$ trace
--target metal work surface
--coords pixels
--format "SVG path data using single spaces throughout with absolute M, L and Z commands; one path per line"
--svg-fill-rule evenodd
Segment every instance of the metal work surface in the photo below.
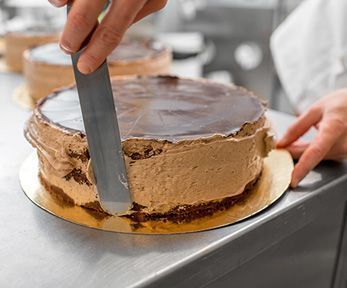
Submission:
M 0 188 L 0 216 L 2 220 L 0 239 L 0 287 L 186 287 L 224 287 L 233 281 L 228 279 L 227 275 L 234 271 L 247 270 L 248 263 L 253 263 L 261 255 L 269 251 L 280 257 L 280 250 L 274 249 L 281 243 L 326 215 L 336 215 L 332 219 L 340 219 L 343 212 L 336 212 L 346 202 L 347 164 L 324 163 L 308 176 L 300 188 L 289 192 L 272 207 L 259 215 L 235 225 L 209 231 L 183 235 L 151 236 L 120 234 L 100 231 L 75 225 L 57 218 L 39 209 L 29 201 L 21 190 L 18 179 L 18 171 L 21 164 L 32 150 L 23 137 L 22 128 L 30 113 L 18 107 L 11 99 L 13 89 L 22 83 L 22 77 L 8 74 L 0 74 Z M 272 111 L 269 115 L 281 134 L 293 119 L 288 116 Z M 334 263 L 337 256 L 333 254 L 327 257 Z M 270 271 L 271 257 L 265 263 Z M 345 245 L 339 243 L 345 255 Z M 336 268 L 337 273 L 341 275 L 341 268 Z M 300 246 L 293 246 L 294 251 Z M 338 262 L 345 263 L 342 258 Z M 218 280 L 218 284 L 211 285 Z M 281 262 L 272 262 L 276 265 Z

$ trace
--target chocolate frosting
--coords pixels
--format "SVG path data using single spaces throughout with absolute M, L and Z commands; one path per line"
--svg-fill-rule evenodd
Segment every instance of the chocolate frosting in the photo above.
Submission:
M 125 40 L 116 48 L 108 58 L 109 63 L 120 61 L 132 61 L 146 58 L 150 58 L 154 57 L 166 49 L 160 42 L 156 41 L 151 41 Z M 32 49 L 30 53 L 31 60 L 34 60 L 57 65 L 62 65 L 66 66 L 71 65 L 71 58 L 67 55 L 62 52 L 57 43 L 49 43 Z
M 182 79 L 170 76 L 160 76 L 158 77 L 136 77 L 125 79 L 112 80 L 112 84 L 122 140 L 133 138 L 163 140 L 174 142 L 210 137 L 216 135 L 229 136 L 237 132 L 247 123 L 254 123 L 264 115 L 265 105 L 251 93 L 244 89 L 203 80 Z M 41 101 L 38 108 L 46 120 L 64 129 L 68 132 L 74 132 L 78 131 L 84 134 L 84 127 L 76 88 L 72 87 L 55 93 Z

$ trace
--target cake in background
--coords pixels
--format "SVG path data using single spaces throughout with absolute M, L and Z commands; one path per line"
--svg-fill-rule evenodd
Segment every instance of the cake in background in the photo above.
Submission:
M 30 96 L 35 102 L 41 98 L 48 95 L 54 90 L 61 87 L 73 84 L 74 80 L 71 58 L 62 52 L 57 43 L 51 43 L 29 49 L 23 54 L 24 62 L 24 74 L 28 91 Z M 125 39 L 121 43 L 108 58 L 108 64 L 110 76 L 131 75 L 148 75 L 165 74 L 169 73 L 171 61 L 171 51 L 160 42 L 152 40 Z
M 22 72 L 23 68 L 22 55 L 25 50 L 31 47 L 47 43 L 58 40 L 58 31 L 53 28 L 44 27 L 40 26 L 30 26 L 23 29 L 9 32 L 5 33 L 4 38 L 4 50 L 5 62 L 7 66 L 11 71 L 16 72 Z
M 0 26 L 0 32 L 3 36 L 5 49 L 4 62 L 8 71 L 21 72 L 22 70 L 22 54 L 27 48 L 58 40 L 59 33 L 63 28 L 66 21 L 66 11 L 63 9 L 57 9 L 51 5 L 48 1 L 43 0 L 35 1 L 26 1 L 17 0 L 13 1 L 4 1 L 0 4 L 2 12 L 2 22 Z

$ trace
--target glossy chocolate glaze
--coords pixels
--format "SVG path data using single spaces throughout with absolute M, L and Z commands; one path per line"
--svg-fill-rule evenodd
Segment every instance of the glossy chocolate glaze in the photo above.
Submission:
M 186 140 L 191 140 L 210 137 L 215 135 L 228 136 L 238 132 L 245 123 L 253 123 L 260 119 L 265 110 L 264 104 L 256 97 L 245 89 L 202 80 L 181 79 L 169 76 L 160 76 L 158 77 L 138 77 L 112 81 L 122 140 L 133 138 L 164 140 L 175 142 Z M 84 128 L 76 88 L 70 88 L 58 92 L 41 101 L 38 110 L 49 122 L 53 123 L 71 132 L 78 130 L 84 133 Z
M 131 61 L 138 60 L 146 58 L 152 58 L 162 52 L 166 49 L 160 42 L 154 41 L 146 41 L 148 42 L 133 40 L 129 40 L 127 41 L 123 41 L 112 53 L 108 58 L 109 63 L 120 61 Z M 70 56 L 62 52 L 57 43 L 49 43 L 32 49 L 30 53 L 30 58 L 33 60 L 40 61 L 46 63 L 58 65 L 62 65 L 66 66 L 71 65 L 71 60 Z

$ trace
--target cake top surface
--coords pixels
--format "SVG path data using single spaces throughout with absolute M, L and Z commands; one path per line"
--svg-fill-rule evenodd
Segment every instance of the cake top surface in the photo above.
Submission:
M 114 50 L 108 58 L 108 62 L 127 61 L 131 61 L 138 60 L 146 58 L 151 58 L 162 52 L 165 48 L 163 44 L 157 41 L 149 41 L 129 40 L 125 40 L 127 41 L 122 41 L 120 45 Z M 62 52 L 57 43 L 48 43 L 31 49 L 30 54 L 30 58 L 34 60 L 57 65 L 61 65 L 66 66 L 71 65 L 71 60 L 70 56 Z
M 72 65 L 71 58 L 70 56 L 64 53 L 63 53 L 58 44 L 59 43 L 47 43 L 49 44 L 44 44 L 36 47 L 31 50 L 30 53 L 30 58 L 37 61 L 40 61 L 57 65 L 63 65 L 65 66 Z
M 238 132 L 245 123 L 254 123 L 262 117 L 265 111 L 265 104 L 245 89 L 226 85 L 204 80 L 183 79 L 170 76 L 160 76 L 158 77 L 135 77 L 124 79 L 112 80 L 112 84 L 122 140 L 134 138 L 161 140 L 176 142 L 186 140 L 192 140 L 211 137 L 215 135 L 228 136 Z M 45 98 L 39 103 L 36 112 L 43 116 L 46 121 L 71 133 L 78 131 L 85 133 L 76 87 L 72 87 L 55 93 Z

